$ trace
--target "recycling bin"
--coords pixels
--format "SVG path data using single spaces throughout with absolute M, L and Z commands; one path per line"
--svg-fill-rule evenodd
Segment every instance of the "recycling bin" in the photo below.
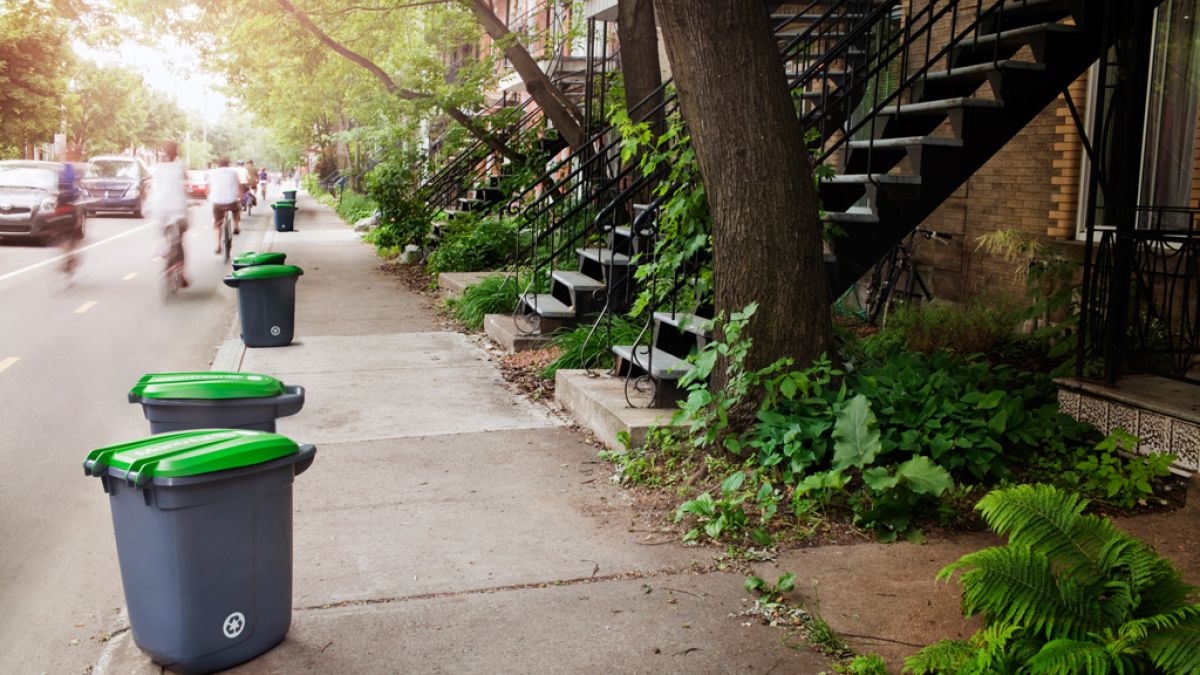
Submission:
M 251 266 L 269 264 L 284 264 L 286 259 L 286 253 L 282 252 L 255 252 L 251 251 L 242 253 L 234 257 L 232 261 L 232 269 L 237 270 Z
M 248 347 L 269 347 L 286 346 L 292 342 L 294 331 L 295 290 L 296 281 L 303 271 L 294 265 L 258 265 L 237 270 L 223 279 L 225 284 L 238 290 L 239 308 L 243 342 Z
M 290 201 L 295 202 L 296 198 L 297 190 L 283 190 L 284 199 Z
M 180 673 L 210 673 L 257 657 L 284 639 L 290 626 L 292 599 L 292 487 L 294 477 L 305 471 L 315 459 L 316 448 L 279 435 L 249 430 L 203 430 L 164 434 L 91 451 L 84 462 L 84 474 L 99 478 L 109 499 L 121 575 L 133 641 L 156 662 Z
M 210 371 L 205 372 L 157 373 L 143 375 L 128 394 L 128 402 L 141 404 L 152 434 L 192 429 L 221 428 L 249 429 L 275 432 L 277 418 L 296 414 L 304 406 L 305 392 L 303 387 L 286 385 L 277 379 L 264 374 Z
M 294 202 L 282 201 L 271 204 L 274 211 L 274 226 L 276 231 L 283 232 L 293 231 L 296 207 Z

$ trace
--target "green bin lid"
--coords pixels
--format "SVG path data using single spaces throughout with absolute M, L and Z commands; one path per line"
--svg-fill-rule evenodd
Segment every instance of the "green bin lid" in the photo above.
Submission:
M 129 402 L 136 402 L 141 399 L 229 399 L 273 397 L 282 394 L 284 386 L 282 382 L 270 376 L 253 373 L 206 371 L 200 372 L 156 373 L 143 375 L 129 393 Z
M 270 204 L 274 208 L 295 208 L 296 204 L 295 200 L 281 200 Z
M 200 475 L 255 465 L 293 454 L 299 450 L 298 444 L 286 437 L 276 434 L 258 431 L 226 429 L 206 429 L 163 434 L 94 450 L 88 455 L 84 463 L 85 473 L 95 476 L 107 474 L 124 478 L 135 484 L 142 485 L 155 478 L 174 478 Z M 113 468 L 119 473 L 110 473 Z
M 267 265 L 259 265 L 246 267 L 232 272 L 231 277 L 235 279 L 243 280 L 248 279 L 264 279 L 291 276 L 299 276 L 303 274 L 303 270 L 297 266 L 284 264 L 280 265 L 269 264 Z
M 234 264 L 242 265 L 283 264 L 286 258 L 286 253 L 280 252 L 255 252 L 251 251 L 240 254 L 233 259 Z

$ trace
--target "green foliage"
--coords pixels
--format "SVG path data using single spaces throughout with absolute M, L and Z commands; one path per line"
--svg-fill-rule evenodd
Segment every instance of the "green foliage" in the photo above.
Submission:
M 416 171 L 419 164 L 414 154 L 397 153 L 383 160 L 366 175 L 367 195 L 377 203 L 380 214 L 379 226 L 369 234 L 366 239 L 384 253 L 400 250 L 408 244 L 422 244 L 429 233 L 434 213 L 432 209 L 420 199 L 413 195 L 418 178 Z
M 60 111 L 71 59 L 70 35 L 65 31 L 64 23 L 45 3 L 32 0 L 16 0 L 0 9 L 0 121 L 0 158 L 20 155 L 20 150 L 25 143 L 49 142 L 54 132 L 59 130 Z
M 907 660 L 906 671 L 916 673 L 1026 672 L 1031 673 L 1194 673 L 1200 658 L 1200 604 L 1193 604 L 1197 589 L 1184 583 L 1178 570 L 1140 541 L 1117 529 L 1109 520 L 1083 513 L 1087 500 L 1047 485 L 1023 485 L 991 492 L 976 506 L 993 532 L 1008 538 L 1007 545 L 970 553 L 939 572 L 938 578 L 946 581 L 962 570 L 959 582 L 963 588 L 962 609 L 966 616 L 983 615 L 986 626 L 967 643 L 937 643 Z
M 780 576 L 774 584 L 769 583 L 760 577 L 752 575 L 745 579 L 744 586 L 747 591 L 755 594 L 769 602 L 781 602 L 784 595 L 794 590 L 796 575 L 789 572 Z
M 714 540 L 720 539 L 724 533 L 742 531 L 750 521 L 742 505 L 751 495 L 740 491 L 747 475 L 742 471 L 736 471 L 721 483 L 719 496 L 715 499 L 707 491 L 696 498 L 683 503 L 676 510 L 675 521 L 680 522 L 690 517 L 697 525 L 684 535 L 684 541 L 695 541 L 700 539 L 702 535 Z
M 348 223 L 353 224 L 357 221 L 374 213 L 377 209 L 377 204 L 369 197 L 350 190 L 345 190 L 338 196 L 335 209 L 339 216 Z
M 887 675 L 888 672 L 885 661 L 877 654 L 872 653 L 864 655 L 857 655 L 848 663 L 843 665 L 839 664 L 834 666 L 834 672 L 845 673 L 851 675 Z
M 997 351 L 1013 340 L 1018 326 L 1025 317 L 1025 309 L 1008 300 L 994 298 L 987 301 L 977 300 L 964 306 L 941 302 L 899 306 L 890 315 L 884 332 L 895 332 L 909 350 L 927 353 L 944 350 L 963 355 L 990 353 Z
M 582 325 L 555 334 L 550 344 L 561 349 L 560 355 L 538 374 L 545 379 L 553 379 L 558 369 L 599 368 L 610 368 L 613 364 L 613 356 L 606 337 L 608 317 L 600 317 L 602 324 L 598 329 L 588 325 Z M 619 315 L 613 314 L 611 318 L 611 330 L 609 334 L 612 345 L 632 344 L 637 340 L 641 330 L 640 326 Z
M 1119 453 L 1134 454 L 1141 439 L 1118 428 L 1096 446 L 1094 451 L 1075 464 L 1074 470 L 1063 473 L 1063 481 L 1074 486 L 1084 494 L 1091 495 L 1120 508 L 1131 509 L 1154 497 L 1153 480 L 1167 476 L 1177 456 L 1169 454 L 1154 454 L 1124 458 Z
M 498 214 L 489 214 L 478 217 L 461 212 L 442 226 L 442 240 L 434 251 L 430 254 L 426 264 L 427 271 L 432 275 L 444 272 L 466 272 L 491 270 L 510 263 L 519 246 L 515 221 Z
M 920 539 L 919 520 L 953 517 L 955 503 L 975 485 L 988 485 L 1013 479 L 1015 466 L 1023 476 L 1044 475 L 1065 483 L 1073 474 L 1067 470 L 1089 455 L 1099 436 L 1093 428 L 1059 413 L 1055 387 L 1049 377 L 939 351 L 928 355 L 891 348 L 878 359 L 855 353 L 842 370 L 825 358 L 799 371 L 786 359 L 754 372 L 743 368 L 750 341 L 741 337 L 756 308 L 753 304 L 727 321 L 717 318 L 726 339 L 709 343 L 693 360 L 693 369 L 681 381 L 688 394 L 673 417 L 677 431 L 651 433 L 645 450 L 627 455 L 640 475 L 655 464 L 652 454 L 678 444 L 710 456 L 724 450 L 756 485 L 772 486 L 748 503 L 737 494 L 728 497 L 769 523 L 782 497 L 790 490 L 792 511 L 802 520 L 827 509 L 849 509 L 859 525 L 870 528 L 881 541 L 904 537 Z M 753 427 L 738 432 L 729 427 L 730 413 L 758 386 L 764 393 Z M 730 515 L 712 538 L 746 536 L 745 521 Z M 720 356 L 725 358 L 727 386 L 711 392 L 705 384 Z M 1121 460 L 1118 469 L 1129 482 L 1146 484 L 1147 468 Z M 719 517 L 718 500 L 710 496 L 691 504 L 711 520 Z
M 516 308 L 518 293 L 518 287 L 511 276 L 497 275 L 488 277 L 478 283 L 467 287 L 460 298 L 449 298 L 446 302 L 456 318 L 472 331 L 481 330 L 486 314 L 511 314 Z

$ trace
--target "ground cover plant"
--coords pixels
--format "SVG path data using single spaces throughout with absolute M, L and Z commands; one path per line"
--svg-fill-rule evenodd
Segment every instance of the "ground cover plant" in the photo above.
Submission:
M 986 673 L 1076 674 L 1153 673 L 1179 674 L 1200 672 L 1200 604 L 1196 604 L 1197 589 L 1184 583 L 1178 570 L 1137 539 L 1120 531 L 1108 519 L 1083 513 L 1088 501 L 1049 485 L 1026 485 L 990 492 L 977 507 L 994 533 L 1008 538 L 1007 544 L 970 553 L 942 570 L 937 578 L 948 581 L 959 571 L 964 616 L 983 615 L 986 626 L 966 641 L 946 640 L 933 644 L 907 660 L 905 671 L 916 675 Z
M 427 271 L 433 276 L 442 272 L 468 272 L 493 270 L 510 264 L 519 246 L 515 221 L 500 214 L 487 214 L 476 216 L 470 213 L 460 213 L 441 226 L 441 241 L 428 257 L 426 264 Z
M 846 519 L 883 541 L 923 537 L 922 526 L 969 526 L 972 503 L 987 487 L 1043 480 L 1104 500 L 1111 509 L 1129 509 L 1157 499 L 1154 484 L 1168 472 L 1170 457 L 1128 457 L 1117 452 L 1134 448 L 1137 440 L 1117 429 L 1109 438 L 1058 411 L 1055 386 L 1047 375 L 992 362 L 977 355 L 911 352 L 898 340 L 875 338 L 843 350 L 837 366 L 829 357 L 799 370 L 786 359 L 754 372 L 742 366 L 750 344 L 740 336 L 755 310 L 753 305 L 723 322 L 724 341 L 711 343 L 693 359 L 693 368 L 681 383 L 688 391 L 673 419 L 674 427 L 653 430 L 645 446 L 608 454 L 625 482 L 675 487 L 682 501 L 673 518 L 684 526 L 687 540 L 766 546 L 779 541 L 810 536 L 831 520 Z M 730 412 L 756 388 L 764 392 L 752 425 L 733 429 Z M 728 385 L 717 392 L 705 387 L 720 357 L 726 365 Z
M 551 345 L 559 348 L 559 356 L 538 373 L 541 378 L 553 380 L 558 369 L 574 369 L 587 368 L 604 370 L 612 368 L 614 362 L 610 345 L 633 344 L 641 332 L 641 327 L 620 315 L 599 318 L 601 325 L 586 324 L 556 333 L 551 341 Z M 609 320 L 611 323 L 611 333 L 607 333 Z M 606 334 L 612 337 L 606 340 Z
M 486 314 L 511 314 L 516 308 L 518 296 L 517 287 L 513 277 L 501 274 L 486 278 L 478 283 L 467 287 L 460 298 L 448 298 L 445 303 L 455 318 L 462 322 L 471 331 L 481 330 Z

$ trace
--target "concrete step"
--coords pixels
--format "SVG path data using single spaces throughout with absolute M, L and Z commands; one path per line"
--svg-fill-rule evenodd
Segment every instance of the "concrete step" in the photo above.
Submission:
M 634 345 L 618 345 L 613 347 L 613 351 L 616 356 L 637 367 L 649 373 L 652 377 L 662 380 L 678 380 L 690 370 L 692 366 L 686 361 L 659 349 L 641 345 L 636 346 L 636 355 Z
M 576 253 L 584 258 L 597 262 L 604 265 L 625 266 L 629 265 L 630 260 L 628 255 L 619 253 L 615 253 L 608 249 L 602 248 L 577 248 Z
M 576 317 L 575 310 L 550 294 L 539 294 L 527 293 L 522 298 L 522 303 L 542 317 L 553 319 L 571 319 Z
M 978 108 L 1003 108 L 1003 102 L 995 99 L 984 99 L 972 97 L 956 97 L 944 99 L 927 101 L 885 107 L 879 110 L 878 116 L 889 116 L 926 115 L 941 116 L 954 109 L 973 107 Z
M 843 212 L 827 211 L 822 219 L 824 222 L 843 223 L 866 224 L 877 224 L 881 221 L 878 215 L 866 207 L 852 207 Z
M 851 141 L 847 144 L 851 150 L 865 150 L 871 148 L 878 150 L 903 150 L 913 146 L 963 147 L 963 139 L 923 136 L 911 136 L 909 137 L 887 138 L 872 140 Z
M 677 312 L 655 312 L 653 316 L 655 321 L 703 337 L 710 338 L 712 334 L 713 320 L 708 318 L 689 313 Z
M 603 290 L 605 287 L 605 282 L 594 279 L 580 272 L 564 270 L 557 270 L 552 272 L 552 279 L 560 283 L 568 288 L 577 292 L 591 292 Z

